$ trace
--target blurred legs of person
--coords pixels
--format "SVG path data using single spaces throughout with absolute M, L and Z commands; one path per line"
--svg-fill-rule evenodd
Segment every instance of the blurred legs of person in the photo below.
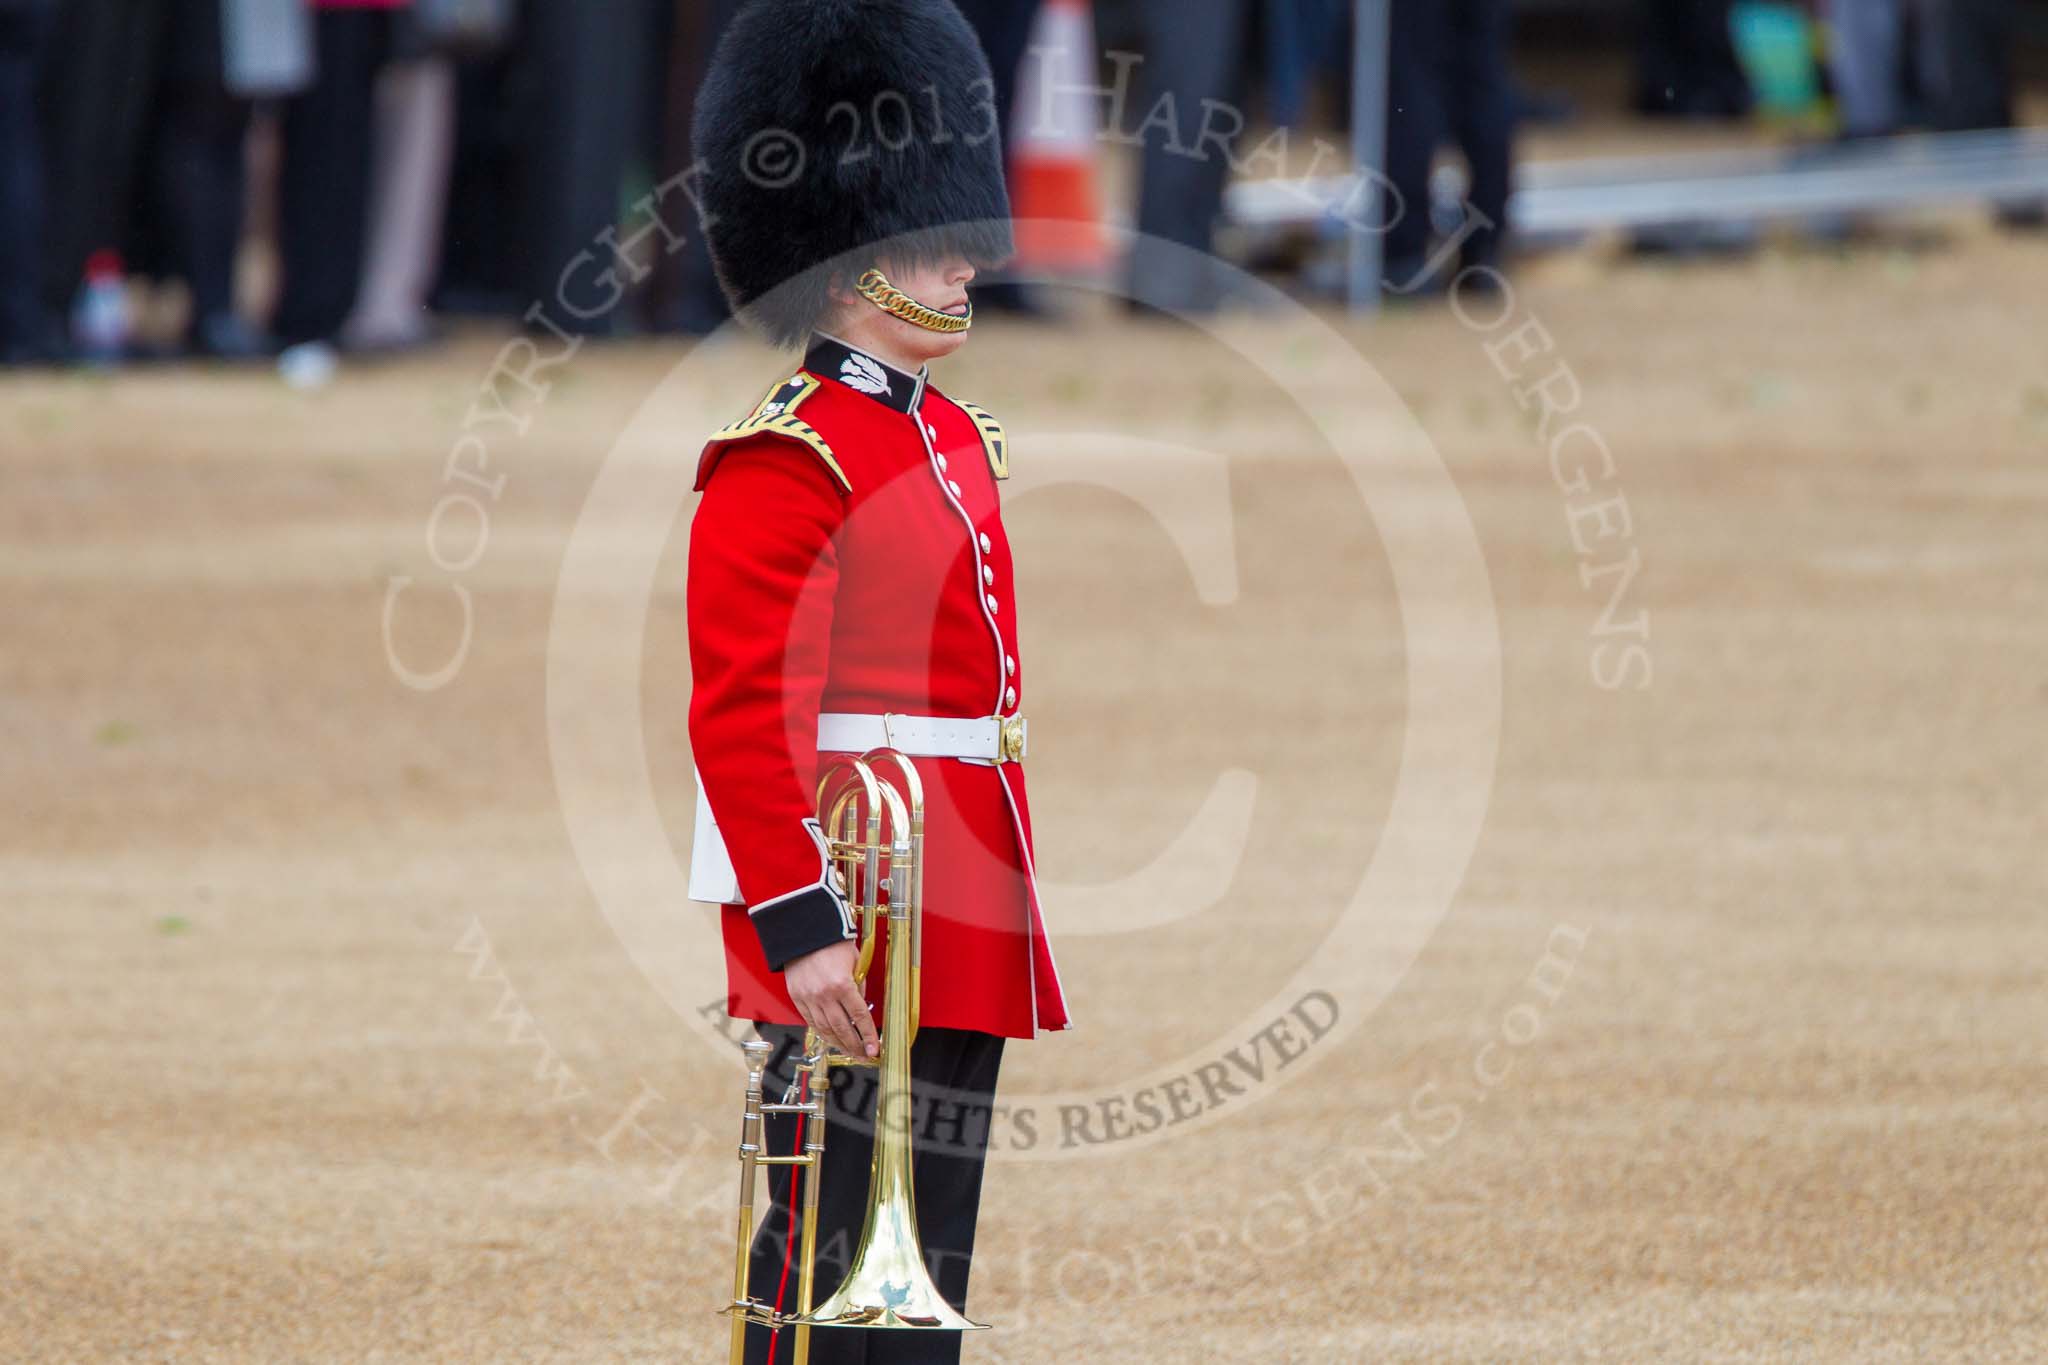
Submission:
M 1937 126 L 1945 131 L 1972 131 L 2009 128 L 2014 124 L 2012 49 L 2019 28 L 2016 0 L 1949 0 L 1932 6 L 1933 41 L 1940 70 L 1938 88 L 1933 94 Z M 1999 220 L 2009 227 L 2031 229 L 2048 228 L 2048 200 L 2029 203 L 2008 203 L 1998 211 Z
M 1140 15 L 1148 58 L 1140 69 L 1143 89 L 1127 120 L 1129 133 L 1156 111 L 1159 119 L 1144 129 L 1138 227 L 1129 267 L 1129 292 L 1134 305 L 1189 313 L 1212 311 L 1223 301 L 1224 277 L 1213 257 L 1213 239 L 1229 169 L 1228 159 L 1213 147 L 1198 145 L 1206 114 L 1205 100 L 1229 106 L 1239 98 L 1246 76 L 1248 8 L 1243 0 L 1208 0 L 1196 5 L 1182 0 L 1143 0 Z
M 1948 116 L 1944 94 L 1948 84 L 1947 50 L 1951 0 L 1831 0 L 1830 22 L 1833 30 L 1830 70 L 1842 116 L 1843 134 L 1852 137 L 1892 133 L 1917 123 L 1942 128 Z
M 1940 89 L 1934 93 L 1937 126 L 1946 131 L 1969 131 L 2010 127 L 2013 123 L 2011 53 L 2017 22 L 2015 0 L 1947 0 L 1931 7 L 1930 21 L 1938 27 L 1933 37 L 1940 66 Z
M 364 255 L 371 174 L 375 77 L 390 44 L 389 13 L 372 8 L 320 8 L 316 16 L 317 75 L 312 88 L 284 103 L 279 184 L 279 247 L 283 274 L 282 291 L 272 329 L 285 345 L 336 341 L 355 303 Z
M 34 63 L 42 24 L 39 6 L 0 8 L 0 365 L 42 360 L 51 357 L 51 339 L 40 297 L 40 278 L 43 195 L 40 143 L 34 96 Z
M 677 0 L 671 38 L 661 137 L 661 181 L 666 184 L 693 165 L 694 105 L 718 39 L 738 7 L 738 0 Z M 656 265 L 654 324 L 697 336 L 710 335 L 731 316 L 692 211 L 669 210 L 679 224 L 687 222 L 688 239 L 676 254 L 664 256 Z
M 958 7 L 973 26 L 990 61 L 995 103 L 1006 148 L 1010 140 L 1019 75 L 1042 0 L 958 0 Z
M 1387 288 L 1403 294 L 1427 287 L 1431 234 L 1430 176 L 1437 151 L 1447 141 L 1456 141 L 1470 169 L 1469 201 L 1459 240 L 1460 267 L 1465 270 L 1498 269 L 1505 232 L 1511 182 L 1515 95 L 1509 68 L 1510 8 L 1508 0 L 1394 0 L 1391 9 L 1387 172 L 1399 199 L 1391 209 L 1386 244 Z
M 136 201 L 164 65 L 169 8 L 159 0 L 66 0 L 47 7 L 48 25 L 35 67 L 45 203 L 40 266 L 43 317 L 52 320 L 67 318 L 80 298 L 88 261 L 107 251 L 127 251 L 133 234 Z
M 227 359 L 250 358 L 268 350 L 263 338 L 239 318 L 235 309 L 235 268 L 243 227 L 246 138 L 251 106 L 220 89 L 180 82 L 166 92 L 154 169 L 154 192 L 172 262 L 188 283 L 191 297 L 190 346 L 200 354 Z
M 1354 7 L 1345 0 L 1281 0 L 1266 6 L 1262 17 L 1266 32 L 1266 83 L 1270 119 L 1276 126 L 1297 127 L 1306 119 L 1310 92 L 1319 74 L 1337 64 L 1348 75 L 1347 22 Z
M 1735 53 L 1730 25 L 1731 0 L 1641 0 L 1642 40 L 1639 64 L 1637 106 L 1645 114 L 1700 118 L 1736 118 L 1747 114 L 1753 102 L 1747 78 Z
M 1460 263 L 1467 268 L 1498 268 L 1508 227 L 1508 208 L 1513 172 L 1516 96 L 1510 66 L 1512 11 L 1510 0 L 1456 0 L 1457 21 L 1451 79 L 1453 97 L 1452 133 L 1467 161 L 1471 179 L 1470 203 L 1486 223 L 1464 239 Z
M 417 346 L 432 338 L 425 303 L 437 265 L 453 147 L 455 108 L 455 75 L 452 63 L 438 56 L 394 63 L 378 81 L 375 111 L 375 168 L 367 246 L 356 304 L 341 332 L 345 346 L 355 351 L 397 351 Z
M 267 353 L 267 341 L 236 314 L 235 275 L 244 222 L 246 144 L 252 105 L 227 90 L 220 0 L 172 0 L 165 8 L 164 63 L 154 109 L 155 135 L 149 175 L 150 204 L 160 266 L 186 280 L 191 306 L 185 345 L 198 354 L 225 359 L 248 359 Z
M 514 219 L 519 258 L 515 262 L 515 289 L 524 300 L 552 299 L 566 291 L 576 307 L 550 309 L 552 322 L 575 334 L 610 336 L 620 328 L 622 310 L 582 275 L 565 284 L 564 271 L 596 242 L 599 233 L 619 221 L 621 190 L 636 137 L 639 97 L 631 77 L 643 68 L 636 59 L 648 38 L 651 18 L 641 6 L 615 3 L 526 5 L 518 45 L 518 82 L 524 86 L 517 126 L 521 141 Z
M 569 271 L 585 252 L 603 249 L 598 234 L 619 224 L 621 194 L 632 153 L 646 142 L 643 98 L 637 80 L 646 70 L 645 46 L 659 39 L 655 17 L 646 5 L 600 2 L 522 5 L 518 31 L 504 51 L 486 62 L 465 62 L 457 80 L 457 146 L 436 301 L 446 311 L 524 313 L 535 304 L 548 304 L 546 325 L 582 335 L 609 335 L 619 327 L 624 299 L 608 299 L 593 273 Z M 663 205 L 663 222 L 685 229 L 692 216 L 686 204 L 670 200 Z M 620 237 L 645 224 L 629 213 Z M 704 260 L 694 231 L 688 255 Z
M 1016 97 L 1019 75 L 1028 50 L 1041 0 L 959 0 L 959 7 L 975 29 L 990 63 L 1001 136 L 1006 153 L 1012 148 Z M 1015 281 L 994 281 L 972 289 L 977 306 L 1015 313 L 1034 314 L 1040 311 L 1028 292 Z
M 1389 11 L 1388 111 L 1386 165 L 1391 198 L 1385 209 L 1384 278 L 1386 288 L 1401 294 L 1422 289 L 1432 233 L 1430 179 L 1437 152 L 1446 139 L 1450 120 L 1447 72 L 1452 22 L 1439 6 L 1445 0 L 1392 0 Z
M 1844 137 L 1881 136 L 1897 132 L 1904 122 L 1900 68 L 1903 19 L 1902 0 L 1830 0 L 1827 17 L 1832 31 L 1829 53 L 1829 65 Z

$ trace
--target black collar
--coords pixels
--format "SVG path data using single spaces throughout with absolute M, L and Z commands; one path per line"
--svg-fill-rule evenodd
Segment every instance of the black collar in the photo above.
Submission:
M 925 369 L 913 375 L 896 368 L 827 334 L 819 333 L 814 337 L 802 367 L 813 374 L 834 379 L 881 404 L 906 414 L 914 414 L 920 407 L 927 379 Z

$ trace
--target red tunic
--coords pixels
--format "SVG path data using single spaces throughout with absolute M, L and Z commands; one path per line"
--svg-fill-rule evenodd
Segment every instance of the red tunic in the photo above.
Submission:
M 689 724 L 695 764 L 745 900 L 722 913 L 730 1011 L 737 1018 L 800 1024 L 779 972 L 793 958 L 851 935 L 843 901 L 825 873 L 814 817 L 819 712 L 978 718 L 1019 714 L 1023 685 L 1010 548 L 1000 518 L 999 480 L 1008 475 L 1003 438 L 994 420 L 839 342 L 821 337 L 798 370 L 746 420 L 716 435 L 701 457 L 689 558 L 688 611 L 693 680 Z M 927 806 L 922 1021 L 1023 1039 L 1070 1023 L 1038 906 L 1023 767 L 920 757 Z M 879 1002 L 883 976 L 878 955 L 868 994 Z

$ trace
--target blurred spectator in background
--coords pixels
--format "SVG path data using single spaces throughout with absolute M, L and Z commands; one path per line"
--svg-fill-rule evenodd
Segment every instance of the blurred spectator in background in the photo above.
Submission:
M 1265 0 L 1261 13 L 1265 34 L 1268 117 L 1276 127 L 1299 127 L 1307 117 L 1310 91 L 1319 75 L 1347 81 L 1351 63 L 1347 43 L 1352 6 L 1349 0 Z
M 378 73 L 394 57 L 399 33 L 393 19 L 409 0 L 310 0 L 315 8 L 316 73 L 310 88 L 284 103 L 279 185 L 279 254 L 283 286 L 271 327 L 286 345 L 337 342 L 355 303 L 362 276 L 371 185 L 374 94 Z
M 611 309 L 592 309 L 593 296 L 603 292 L 584 277 L 565 286 L 562 271 L 618 220 L 629 161 L 639 146 L 640 82 L 633 78 L 647 66 L 639 58 L 650 38 L 650 14 L 644 5 L 615 0 L 603 4 L 531 0 L 522 7 L 517 77 L 519 96 L 510 109 L 522 171 L 511 213 L 517 255 L 513 263 L 522 301 L 554 298 L 566 288 L 587 317 L 557 307 L 558 323 L 589 336 L 610 334 L 624 321 Z
M 1929 96 L 1941 82 L 1937 47 L 1930 41 L 1933 0 L 1823 0 L 1823 11 L 1830 30 L 1828 49 L 1830 79 L 1834 90 L 1841 132 L 1848 137 L 1868 137 L 1894 134 L 1909 122 L 1902 56 L 1909 9 L 1917 21 L 1918 41 L 1912 47 L 1918 88 Z
M 1636 102 L 1639 111 L 1649 115 L 1689 118 L 1739 118 L 1750 112 L 1752 93 L 1733 46 L 1730 17 L 1733 0 L 1640 0 L 1642 31 Z
M 520 179 L 518 131 L 508 111 L 519 88 L 513 77 L 522 40 L 498 59 L 464 67 L 457 72 L 455 145 L 439 275 L 431 300 L 438 312 L 471 315 L 515 312 L 531 299 L 520 299 L 511 272 L 511 207 Z
M 572 306 L 549 309 L 554 324 L 583 335 L 608 335 L 623 323 L 618 311 L 598 301 L 606 291 L 591 272 L 563 272 L 618 222 L 628 168 L 643 143 L 647 45 L 658 38 L 654 12 L 643 2 L 567 3 L 563 0 L 528 0 L 519 7 L 516 39 L 498 59 L 464 68 L 459 77 L 456 168 L 439 298 L 452 310 L 523 313 L 531 304 L 566 294 Z M 684 212 L 669 204 L 664 217 L 680 222 Z
M 156 0 L 66 0 L 51 6 L 51 21 L 40 56 L 37 80 L 46 195 L 41 270 L 43 316 L 52 323 L 68 315 L 81 288 L 87 260 L 127 249 L 133 234 L 136 175 L 142 163 L 143 134 L 157 76 L 163 6 Z
M 238 358 L 262 352 L 263 340 L 234 313 L 235 258 L 244 219 L 244 143 L 252 104 L 227 86 L 221 0 L 67 0 L 56 8 L 39 75 L 48 210 L 42 268 L 44 316 L 64 317 L 80 293 L 88 259 L 97 262 L 95 288 L 119 288 L 119 256 L 129 257 L 145 276 L 182 276 L 189 286 L 191 306 L 185 344 L 200 354 Z M 105 328 L 94 349 L 120 346 L 120 327 Z
M 1251 11 L 1248 0 L 1140 0 L 1138 16 L 1145 58 L 1132 120 L 1145 119 L 1142 150 L 1137 239 L 1131 247 L 1128 294 L 1136 306 L 1195 313 L 1215 310 L 1225 294 L 1224 278 L 1211 254 L 1230 162 L 1213 148 L 1196 147 L 1205 114 L 1204 100 L 1232 107 L 1240 104 L 1248 75 L 1246 53 Z M 1170 96 L 1170 112 L 1155 121 L 1146 116 Z
M 1934 91 L 1935 125 L 1945 132 L 2011 127 L 2014 121 L 2011 53 L 2018 25 L 2016 0 L 1932 0 L 1931 37 L 1940 74 L 1938 90 Z
M 659 134 L 658 183 L 668 183 L 691 167 L 695 103 L 718 39 L 737 8 L 740 0 L 671 0 L 670 35 L 664 79 Z M 649 311 L 651 323 L 659 329 L 700 336 L 710 334 L 729 318 L 729 310 L 714 273 L 692 210 L 684 210 L 676 220 L 685 226 L 690 239 L 676 253 L 666 254 L 657 262 Z
M 2016 0 L 1929 0 L 1933 5 L 1931 40 L 1939 70 L 1938 87 L 1933 93 L 1935 126 L 1942 131 L 1954 132 L 2009 128 L 2015 121 L 2012 51 L 2020 29 Z M 1997 216 L 2007 227 L 2035 229 L 2048 225 L 2048 201 L 2007 204 Z
M 37 268 L 40 261 L 43 205 L 41 154 L 34 99 L 34 65 L 45 17 L 43 0 L 0 0 L 0 366 L 54 359 L 54 349 L 41 300 Z
M 252 105 L 227 86 L 221 0 L 165 0 L 163 21 L 164 63 L 156 105 L 151 180 L 155 255 L 141 260 L 149 275 L 182 274 L 192 296 L 186 345 L 195 353 L 216 358 L 246 359 L 268 354 L 268 342 L 236 314 L 235 271 L 245 210 L 245 147 Z
M 1470 166 L 1469 221 L 1460 226 L 1460 270 L 1498 270 L 1507 223 L 1516 96 L 1509 68 L 1510 0 L 1391 0 L 1387 176 L 1398 193 L 1385 243 L 1385 278 L 1388 289 L 1405 294 L 1426 288 L 1432 230 L 1430 178 L 1436 152 L 1446 141 L 1455 141 Z M 1471 281 L 1484 286 L 1489 277 L 1475 275 Z
M 1018 78 L 1029 47 L 1041 0 L 957 0 L 960 8 L 976 31 L 990 63 L 1002 145 L 1007 150 L 1015 147 L 1013 132 Z M 998 280 L 976 285 L 971 291 L 978 307 L 1025 314 L 1036 314 L 1041 311 L 1024 287 L 1012 281 Z
M 1830 29 L 1829 57 L 1842 131 L 1852 137 L 1888 135 L 1916 123 L 1949 132 L 2005 128 L 2014 124 L 2012 53 L 2018 27 L 2016 0 L 1823 0 L 1822 9 Z
M 420 35 L 415 53 L 400 50 L 377 84 L 373 109 L 374 161 L 361 283 L 340 337 L 346 349 L 356 353 L 393 353 L 417 347 L 434 338 L 425 305 L 438 263 L 454 140 L 455 82 L 453 64 Z
M 510 39 L 514 19 L 513 0 L 316 0 L 318 73 L 309 90 L 285 104 L 279 193 L 279 247 L 284 279 L 275 328 L 289 345 L 342 346 L 355 353 L 395 353 L 423 345 L 436 335 L 425 308 L 440 262 L 456 136 L 456 60 L 488 55 Z

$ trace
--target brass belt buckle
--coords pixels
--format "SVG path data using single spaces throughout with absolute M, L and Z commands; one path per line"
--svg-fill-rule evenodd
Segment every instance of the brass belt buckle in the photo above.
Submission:
M 1002 719 L 1000 727 L 1000 741 L 999 762 L 1020 762 L 1025 754 L 1026 732 L 1024 718 L 1013 715 Z

